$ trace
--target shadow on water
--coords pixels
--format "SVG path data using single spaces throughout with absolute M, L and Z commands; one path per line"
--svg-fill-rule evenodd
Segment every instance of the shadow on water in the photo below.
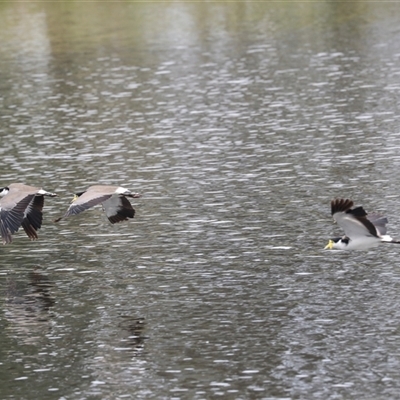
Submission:
M 19 268 L 4 275 L 0 279 L 3 289 L 0 301 L 0 325 L 2 329 L 0 344 L 1 363 L 0 368 L 0 382 L 14 382 L 2 389 L 2 396 L 24 394 L 35 380 L 35 387 L 30 389 L 34 393 L 40 393 L 44 390 L 59 391 L 73 394 L 77 389 L 77 381 L 87 380 L 88 384 L 79 385 L 81 390 L 87 385 L 87 393 L 98 394 L 96 387 L 102 388 L 101 379 L 109 380 L 107 374 L 127 363 L 135 369 L 133 359 L 142 359 L 145 353 L 146 333 L 146 319 L 137 315 L 134 307 L 123 307 L 115 303 L 117 291 L 108 298 L 107 294 L 102 295 L 102 291 L 108 292 L 112 285 L 105 276 L 98 278 L 92 276 L 97 274 L 90 270 L 33 266 L 24 267 L 19 263 Z M 111 363 L 112 367 L 104 377 L 102 367 L 104 363 Z M 61 369 L 68 378 L 64 381 L 58 379 Z M 138 371 L 143 369 L 143 361 L 138 361 Z M 1 369 L 4 364 L 11 366 L 6 372 Z M 54 377 L 53 384 L 49 386 L 46 381 Z M 136 314 L 131 316 L 128 312 Z
M 122 350 L 127 350 L 135 356 L 141 356 L 143 352 L 144 348 L 145 340 L 149 338 L 145 335 L 145 331 L 146 323 L 144 318 L 137 318 L 123 315 L 125 316 L 121 316 L 121 322 L 117 325 L 120 329 L 121 338 L 120 341 Z
M 51 328 L 52 308 L 56 301 L 52 293 L 53 285 L 46 272 L 37 266 L 33 271 L 29 272 L 23 281 L 20 275 L 16 276 L 12 274 L 8 275 L 4 282 L 5 287 L 4 291 L 3 314 L 7 325 L 5 329 L 9 336 L 15 338 L 22 344 L 38 345 L 43 339 L 43 334 L 50 334 Z

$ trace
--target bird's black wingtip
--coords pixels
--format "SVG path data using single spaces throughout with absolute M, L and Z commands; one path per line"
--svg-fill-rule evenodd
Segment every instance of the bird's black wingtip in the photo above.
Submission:
M 349 213 L 355 216 L 356 217 L 364 217 L 368 215 L 367 213 L 362 206 L 360 206 L 346 212 Z
M 345 212 L 349 210 L 354 204 L 354 202 L 352 200 L 348 199 L 336 198 L 338 199 L 333 199 L 331 202 L 331 214 L 333 215 L 337 212 Z

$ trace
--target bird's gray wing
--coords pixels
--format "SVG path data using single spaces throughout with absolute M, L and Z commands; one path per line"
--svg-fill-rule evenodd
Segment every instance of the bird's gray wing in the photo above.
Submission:
M 354 239 L 367 236 L 373 236 L 377 237 L 378 233 L 373 223 L 367 219 L 365 210 L 361 207 L 357 207 L 357 208 L 343 212 L 336 212 L 333 216 L 334 219 L 338 224 L 344 231 L 346 236 L 347 236 L 351 239 Z
M 33 193 L 15 201 L 9 201 L 10 198 L 7 199 L 7 194 L 0 202 L 0 230 L 3 242 L 3 244 L 7 244 L 12 242 L 12 234 L 16 233 L 23 222 L 25 215 L 25 210 L 29 205 L 32 200 L 35 196 Z
M 111 194 L 103 195 L 100 194 L 94 198 L 92 193 L 84 193 L 70 205 L 67 211 L 62 218 L 65 218 L 72 215 L 76 215 L 90 208 L 102 203 L 112 196 Z M 61 218 L 59 218 L 57 221 Z
M 379 235 L 382 236 L 386 234 L 387 232 L 386 224 L 388 223 L 388 219 L 384 216 L 380 214 L 376 213 L 371 213 L 369 214 L 368 214 L 367 218 L 375 227 L 378 232 Z
M 103 202 L 103 206 L 107 217 L 112 224 L 124 221 L 134 217 L 135 211 L 132 206 L 130 202 L 123 196 L 112 196 L 107 200 Z

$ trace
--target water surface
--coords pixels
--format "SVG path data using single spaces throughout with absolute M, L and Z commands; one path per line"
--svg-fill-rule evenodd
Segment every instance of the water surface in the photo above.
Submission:
M 399 167 L 400 163 L 399 106 L 400 43 L 398 27 L 400 16 L 397 5 L 365 3 L 215 3 L 117 3 L 3 3 L 0 7 L 0 91 L 1 185 L 22 181 L 57 192 L 59 197 L 46 200 L 44 222 L 38 242 L 31 242 L 19 231 L 12 245 L 1 247 L 0 346 L 0 397 L 24 399 L 133 399 L 166 398 L 305 399 L 396 398 L 399 388 L 399 248 L 387 246 L 366 252 L 323 252 L 327 239 L 342 233 L 331 221 L 329 203 L 332 197 L 350 197 L 367 209 L 388 214 L 390 235 L 400 235 Z M 137 215 L 132 222 L 110 226 L 100 207 L 54 225 L 52 221 L 65 211 L 73 194 L 95 183 L 120 184 L 144 195 L 133 202 Z

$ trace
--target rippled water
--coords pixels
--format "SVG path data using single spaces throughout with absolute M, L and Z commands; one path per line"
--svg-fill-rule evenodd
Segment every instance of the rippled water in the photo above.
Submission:
M 1 398 L 35 399 L 210 398 L 305 399 L 396 398 L 399 390 L 399 356 L 400 286 L 399 249 L 388 246 L 365 252 L 323 252 L 327 239 L 341 233 L 330 217 L 329 201 L 334 197 L 351 197 L 367 209 L 387 213 L 390 222 L 389 233 L 400 237 L 399 167 L 400 163 L 399 108 L 400 43 L 398 6 L 367 3 L 233 3 L 225 4 L 145 3 L 135 4 L 48 3 L 28 4 L 11 2 L 0 5 L 0 54 L 1 186 L 18 180 L 59 193 L 57 198 L 46 199 L 44 221 L 38 242 L 31 242 L 19 231 L 11 245 L 2 247 L 0 277 L 0 376 Z M 73 194 L 94 183 L 119 184 L 144 195 L 133 202 L 137 215 L 132 222 L 111 226 L 99 208 L 55 224 L 51 222 L 65 211 Z

